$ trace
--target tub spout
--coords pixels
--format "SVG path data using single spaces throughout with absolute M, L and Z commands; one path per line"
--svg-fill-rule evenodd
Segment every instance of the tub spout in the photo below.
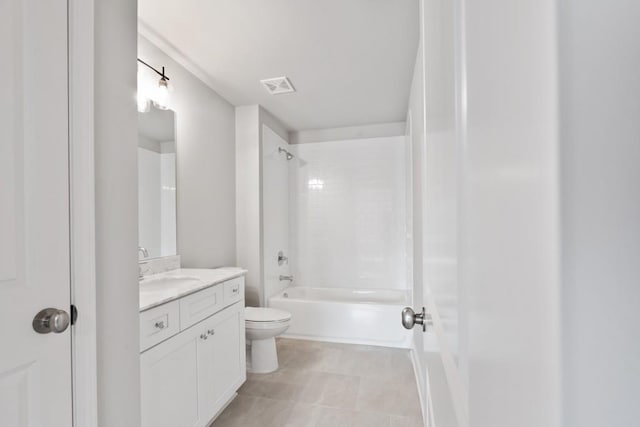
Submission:
M 291 275 L 288 276 L 284 275 L 280 275 L 279 278 L 280 281 L 284 281 L 287 280 L 291 282 L 293 281 L 293 276 Z

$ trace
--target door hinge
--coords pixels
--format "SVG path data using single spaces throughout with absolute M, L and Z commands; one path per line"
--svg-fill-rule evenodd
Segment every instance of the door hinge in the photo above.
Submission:
M 71 321 L 71 325 L 75 325 L 76 321 L 77 321 L 78 313 L 77 307 L 75 305 L 71 305 L 70 307 Z

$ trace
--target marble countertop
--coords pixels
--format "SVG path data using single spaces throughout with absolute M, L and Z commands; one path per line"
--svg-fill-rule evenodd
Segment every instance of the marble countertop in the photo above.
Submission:
M 140 291 L 139 300 L 139 311 L 141 312 L 201 290 L 234 278 L 244 276 L 248 271 L 241 268 L 228 267 L 213 269 L 198 269 L 182 268 L 158 274 L 148 276 L 139 282 Z

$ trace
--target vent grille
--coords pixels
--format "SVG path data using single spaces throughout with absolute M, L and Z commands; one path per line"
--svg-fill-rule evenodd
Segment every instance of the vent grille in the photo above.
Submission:
M 281 94 L 295 92 L 295 89 L 288 78 L 283 76 L 283 77 L 272 78 L 268 79 L 260 80 L 262 84 L 271 95 Z

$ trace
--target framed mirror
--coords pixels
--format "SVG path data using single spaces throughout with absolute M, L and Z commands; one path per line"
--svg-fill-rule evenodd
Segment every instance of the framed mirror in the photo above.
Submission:
M 148 112 L 139 113 L 138 127 L 139 131 L 138 140 L 138 180 L 139 260 L 177 255 L 176 159 L 175 114 L 172 110 L 162 110 L 152 106 Z

